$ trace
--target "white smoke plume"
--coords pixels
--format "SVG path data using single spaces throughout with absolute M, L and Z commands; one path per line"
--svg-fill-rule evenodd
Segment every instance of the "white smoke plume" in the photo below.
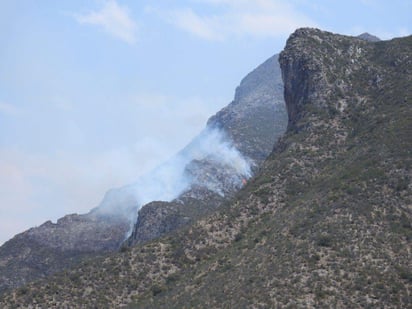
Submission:
M 238 186 L 242 186 L 242 180 L 251 177 L 251 162 L 240 153 L 233 145 L 230 140 L 223 131 L 216 128 L 207 127 L 186 147 L 176 155 L 147 174 L 139 178 L 135 183 L 116 189 L 111 190 L 107 192 L 102 202 L 95 211 L 102 214 L 113 215 L 128 215 L 133 222 L 136 218 L 138 209 L 142 206 L 152 201 L 170 201 L 176 198 L 182 193 L 190 188 L 192 184 L 202 185 L 210 190 L 222 195 L 223 189 L 221 184 L 214 181 L 209 181 L 207 177 L 201 179 L 206 183 L 199 183 L 200 180 L 187 173 L 187 168 L 190 163 L 206 160 L 226 169 L 234 173 L 232 180 L 239 182 Z M 199 173 L 204 172 L 200 169 Z
M 250 162 L 242 156 L 240 152 L 236 149 L 223 131 L 216 128 L 207 128 L 199 134 L 182 152 L 184 156 L 188 159 L 187 163 L 194 160 L 201 160 L 207 158 L 215 160 L 221 164 L 233 168 L 237 173 L 246 177 L 250 177 L 251 173 Z

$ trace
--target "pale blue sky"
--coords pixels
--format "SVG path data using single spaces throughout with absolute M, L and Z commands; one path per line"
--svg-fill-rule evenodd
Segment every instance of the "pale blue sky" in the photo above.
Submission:
M 107 189 L 129 183 L 175 153 L 203 128 L 208 117 L 230 102 L 241 78 L 266 59 L 282 49 L 289 34 L 299 26 L 312 26 L 342 34 L 356 35 L 367 31 L 384 39 L 411 34 L 412 0 L 311 1 L 307 0 L 280 1 L 276 0 L 212 0 L 160 1 L 92 0 L 88 1 L 60 0 L 0 0 L 0 244 L 15 234 L 49 219 L 54 220 L 67 213 L 86 212 L 98 204 Z

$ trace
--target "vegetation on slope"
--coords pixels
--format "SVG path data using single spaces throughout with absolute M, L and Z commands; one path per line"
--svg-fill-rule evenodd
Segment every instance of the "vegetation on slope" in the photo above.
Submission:
M 300 29 L 293 34 L 280 58 L 285 84 L 285 94 L 289 117 L 289 129 L 259 173 L 238 195 L 234 202 L 226 204 L 217 212 L 174 234 L 146 244 L 124 249 L 121 253 L 86 262 L 79 267 L 6 295 L 0 304 L 6 308 L 38 304 L 43 307 L 88 307 L 109 308 L 127 305 L 131 308 L 233 308 L 303 307 L 364 308 L 370 307 L 407 308 L 412 302 L 412 256 L 412 190 L 411 183 L 412 139 L 412 37 L 372 43 L 311 29 Z
M 233 102 L 209 119 L 207 128 L 200 134 L 176 156 L 177 160 L 171 160 L 158 170 L 150 173 L 135 184 L 109 190 L 98 207 L 83 215 L 71 214 L 60 219 L 55 223 L 47 222 L 15 236 L 0 248 L 0 295 L 5 291 L 71 267 L 87 257 L 117 251 L 125 240 L 134 224 L 133 231 L 127 241 L 130 245 L 144 242 L 168 233 L 192 222 L 217 208 L 226 200 L 230 200 L 243 184 L 244 177 L 248 177 L 250 171 L 242 171 L 237 169 L 242 163 L 232 164 L 232 160 L 224 158 L 225 150 L 232 150 L 232 143 L 240 154 L 237 159 L 245 160 L 244 164 L 251 164 L 251 170 L 255 171 L 270 153 L 276 141 L 285 131 L 287 119 L 286 110 L 283 98 L 283 86 L 279 64 L 275 55 L 259 66 L 245 77 L 237 88 Z M 174 200 L 169 203 L 153 201 L 140 209 L 137 221 L 135 217 L 140 204 L 136 198 L 139 188 L 144 196 L 146 190 L 157 192 L 151 198 L 159 198 L 162 191 L 180 191 L 190 179 L 190 185 Z M 180 159 L 187 163 L 180 171 L 185 175 L 179 178 Z M 169 179 L 171 186 L 166 190 L 162 184 L 164 179 Z M 217 154 L 212 151 L 213 145 L 224 152 Z M 171 177 L 176 172 L 176 178 Z M 237 153 L 228 151 L 232 155 Z

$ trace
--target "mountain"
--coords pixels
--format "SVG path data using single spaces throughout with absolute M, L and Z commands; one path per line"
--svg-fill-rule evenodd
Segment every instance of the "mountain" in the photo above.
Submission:
M 275 55 L 246 76 L 237 88 L 233 102 L 210 119 L 204 131 L 179 153 L 147 175 L 142 176 L 136 183 L 108 191 L 99 206 L 93 209 L 87 214 L 71 214 L 59 219 L 56 223 L 48 222 L 17 235 L 0 247 L 0 293 L 73 266 L 87 258 L 118 251 L 125 240 L 133 232 L 127 243 L 132 244 L 147 241 L 174 230 L 212 211 L 231 198 L 258 169 L 263 160 L 269 155 L 277 139 L 286 129 L 287 116 L 283 98 L 283 86 L 279 64 Z M 136 223 L 137 210 L 146 203 L 139 213 Z
M 237 149 L 245 156 L 252 159 L 258 163 L 263 162 L 273 150 L 273 146 L 279 137 L 279 133 L 283 134 L 285 130 L 285 122 L 287 117 L 283 95 L 283 84 L 280 67 L 278 61 L 278 55 L 276 54 L 259 66 L 245 77 L 238 88 L 236 89 L 234 101 L 208 120 L 208 126 L 217 127 L 221 128 L 227 133 Z
M 86 257 L 95 256 L 99 253 L 110 252 L 118 250 L 120 244 L 125 238 L 129 229 L 128 219 L 120 216 L 115 217 L 99 216 L 92 212 L 84 215 L 71 214 L 60 219 L 55 223 L 48 221 L 38 227 L 32 228 L 14 237 L 0 247 L 0 293 L 9 288 L 13 288 L 40 278 L 45 277 L 53 273 L 74 265 Z
M 209 119 L 205 131 L 187 146 L 178 156 L 191 158 L 190 162 L 184 168 L 184 178 L 190 179 L 190 185 L 176 198 L 169 203 L 161 202 L 152 202 L 141 208 L 132 234 L 128 241 L 129 245 L 145 242 L 188 224 L 210 212 L 215 210 L 223 203 L 232 199 L 235 193 L 246 183 L 248 178 L 256 172 L 261 164 L 270 154 L 277 139 L 284 133 L 287 122 L 287 118 L 283 95 L 283 84 L 278 59 L 278 55 L 274 55 L 245 77 L 236 90 L 233 102 Z M 211 152 L 196 158 L 186 153 L 196 152 L 204 148 Z M 215 146 L 214 138 L 209 137 L 217 133 L 224 135 L 223 142 L 218 142 L 218 147 Z M 224 146 L 222 152 L 222 144 L 229 143 L 240 153 L 240 157 Z M 198 143 L 204 144 L 199 148 Z
M 357 37 L 364 40 L 372 42 L 376 42 L 380 41 L 380 37 L 379 39 L 378 37 L 365 32 L 366 33 L 363 33 L 358 36 Z
M 313 29 L 303 28 L 292 34 L 279 58 L 285 87 L 284 91 L 289 120 L 287 130 L 259 171 L 236 195 L 234 199 L 205 217 L 164 237 L 131 247 L 125 247 L 118 253 L 88 260 L 74 268 L 5 294 L 0 304 L 4 308 L 36 306 L 43 307 L 99 308 L 127 306 L 131 308 L 288 308 L 363 308 L 367 307 L 410 308 L 412 283 L 412 187 L 411 183 L 412 141 L 412 36 L 385 41 L 372 42 Z

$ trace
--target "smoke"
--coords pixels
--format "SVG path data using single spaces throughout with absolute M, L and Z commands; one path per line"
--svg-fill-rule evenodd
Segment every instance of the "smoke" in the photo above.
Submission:
M 223 131 L 214 127 L 212 128 L 208 127 L 203 131 L 182 151 L 184 155 L 189 161 L 209 159 L 213 160 L 223 165 L 233 168 L 237 174 L 243 175 L 247 177 L 251 176 L 250 162 L 242 156 L 240 152 L 235 148 L 230 140 Z
M 227 190 L 223 187 L 237 188 L 243 185 L 244 180 L 251 176 L 251 162 L 240 153 L 223 131 L 216 128 L 207 127 L 187 146 L 173 157 L 150 172 L 139 178 L 135 183 L 116 189 L 108 191 L 100 205 L 94 210 L 101 214 L 126 216 L 134 222 L 136 218 L 138 208 L 152 201 L 171 201 L 184 192 L 190 189 L 192 185 L 202 186 L 222 196 Z

